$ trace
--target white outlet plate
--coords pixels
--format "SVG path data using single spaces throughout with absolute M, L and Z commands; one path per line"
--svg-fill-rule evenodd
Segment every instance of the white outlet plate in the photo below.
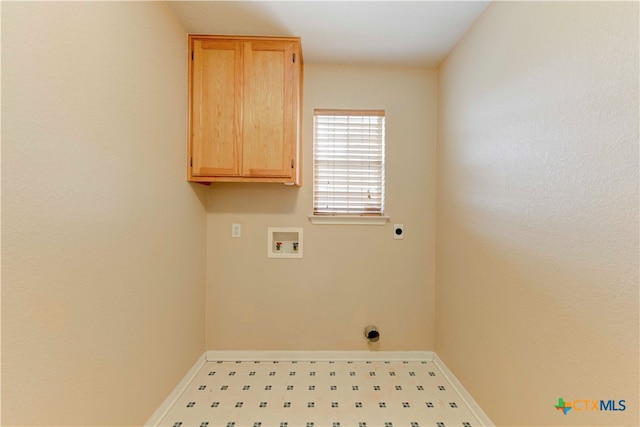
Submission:
M 393 227 L 393 233 L 394 239 L 403 239 L 404 237 L 404 228 L 403 224 L 394 224 Z
M 241 224 L 234 223 L 233 225 L 232 223 L 231 233 L 231 237 L 234 238 L 240 238 L 241 236 Z

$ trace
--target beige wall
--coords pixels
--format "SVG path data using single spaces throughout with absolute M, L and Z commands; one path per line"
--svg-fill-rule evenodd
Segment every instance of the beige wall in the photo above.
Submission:
M 306 65 L 305 73 L 303 132 L 304 152 L 304 185 L 300 189 L 278 185 L 213 184 L 210 189 L 208 212 L 207 348 L 211 350 L 365 350 L 368 346 L 361 333 L 367 324 L 373 323 L 380 327 L 381 341 L 372 349 L 387 350 L 433 350 L 434 330 L 434 241 L 436 71 L 427 69 L 381 68 Z M 387 210 L 392 222 L 382 226 L 312 225 L 307 218 L 312 210 L 312 120 L 314 108 L 369 108 L 386 110 Z M 266 259 L 267 231 L 268 226 L 304 228 L 304 259 Z M 392 227 L 393 222 L 405 224 L 405 240 L 393 240 Z M 231 239 L 231 223 L 242 223 L 242 239 Z
M 22 3 L 2 2 L 2 425 L 142 425 L 204 350 L 204 327 L 206 192 L 185 182 L 186 88 L 186 34 L 164 4 L 152 2 L 116 2 Z
M 498 425 L 638 425 L 638 333 L 638 3 L 498 2 L 489 6 L 439 69 L 436 320 L 436 351 Z M 560 399 L 626 399 L 626 412 L 571 412 L 566 416 L 552 408 Z

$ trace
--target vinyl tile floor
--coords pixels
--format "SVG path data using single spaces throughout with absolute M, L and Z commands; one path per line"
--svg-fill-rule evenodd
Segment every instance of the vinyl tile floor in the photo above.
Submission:
M 160 423 L 162 427 L 424 427 L 479 427 L 479 422 L 437 366 L 431 361 L 319 361 L 209 361 L 203 366 Z

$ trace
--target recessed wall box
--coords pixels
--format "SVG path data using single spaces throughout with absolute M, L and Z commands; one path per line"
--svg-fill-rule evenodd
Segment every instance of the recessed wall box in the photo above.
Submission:
M 303 229 L 300 227 L 268 227 L 268 237 L 267 258 L 303 258 Z

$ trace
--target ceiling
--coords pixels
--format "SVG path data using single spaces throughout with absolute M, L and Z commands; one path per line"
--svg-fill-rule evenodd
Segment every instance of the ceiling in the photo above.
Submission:
M 326 1 L 168 1 L 169 5 L 188 33 L 199 34 L 301 36 L 305 64 L 318 64 L 391 65 L 404 66 L 437 67 L 484 9 L 490 1 Z

